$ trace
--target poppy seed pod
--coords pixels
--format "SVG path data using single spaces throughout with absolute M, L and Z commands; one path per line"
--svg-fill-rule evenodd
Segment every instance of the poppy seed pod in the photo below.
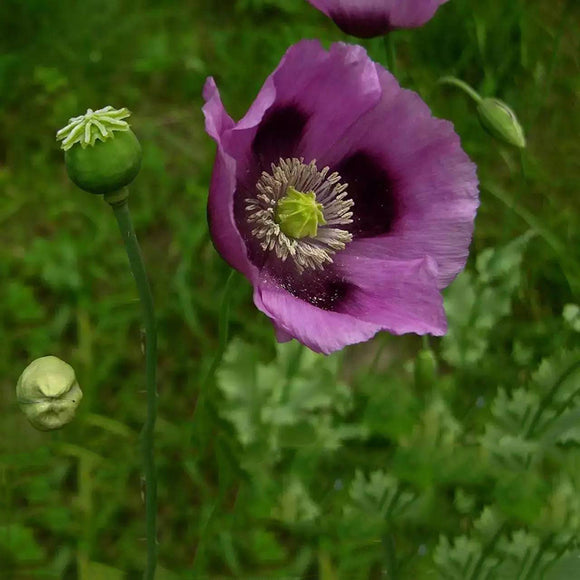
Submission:
M 16 389 L 17 399 L 21 409 L 31 424 L 36 428 L 43 431 L 58 429 L 71 422 L 83 395 L 76 378 L 75 371 L 69 364 L 54 356 L 45 356 L 35 360 L 26 367 L 18 381 Z
M 125 120 L 131 113 L 125 108 L 116 110 L 109 106 L 96 111 L 89 109 L 86 114 L 69 120 L 69 124 L 57 133 L 57 140 L 62 141 L 61 146 L 65 153 L 65 161 L 68 175 L 77 186 L 87 192 L 95 194 L 108 194 L 113 193 L 130 184 L 135 178 L 140 170 L 142 155 L 140 143 Z

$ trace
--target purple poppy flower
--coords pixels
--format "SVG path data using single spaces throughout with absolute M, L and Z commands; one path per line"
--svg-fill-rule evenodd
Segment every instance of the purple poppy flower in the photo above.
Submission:
M 463 150 L 450 122 L 433 118 L 426 104 L 413 92 L 401 89 L 393 75 L 369 59 L 362 47 L 337 43 L 327 53 L 317 41 L 303 41 L 290 48 L 275 71 L 268 78 L 246 115 L 236 124 L 225 111 L 213 78 L 208 79 L 204 88 L 206 129 L 218 146 L 210 190 L 208 212 L 211 235 L 219 254 L 253 283 L 255 305 L 273 321 L 279 341 L 295 338 L 316 352 L 330 353 L 352 343 L 365 341 L 379 331 L 443 335 L 447 327 L 440 292 L 465 265 L 478 201 L 476 170 Z
M 395 29 L 420 27 L 432 18 L 439 6 L 448 0 L 307 0 L 315 7 L 332 19 L 342 31 L 348 34 L 362 38 L 368 38 L 383 35 Z

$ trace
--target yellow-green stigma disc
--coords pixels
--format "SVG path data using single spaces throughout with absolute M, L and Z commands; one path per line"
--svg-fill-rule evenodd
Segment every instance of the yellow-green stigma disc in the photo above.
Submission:
M 283 233 L 292 238 L 299 239 L 306 237 L 316 237 L 319 225 L 327 224 L 323 214 L 323 208 L 322 204 L 316 202 L 316 196 L 314 192 L 303 193 L 289 186 L 284 197 L 278 201 L 276 211 L 276 220 L 280 227 Z

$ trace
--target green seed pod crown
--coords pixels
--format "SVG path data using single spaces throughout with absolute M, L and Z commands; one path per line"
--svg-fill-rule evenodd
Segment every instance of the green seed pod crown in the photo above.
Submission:
M 17 383 L 16 392 L 17 398 L 20 408 L 34 427 L 43 431 L 58 429 L 71 422 L 83 395 L 76 378 L 75 371 L 69 364 L 54 356 L 45 356 L 35 360 L 24 370 Z
M 142 151 L 138 140 L 125 120 L 131 113 L 125 108 L 116 110 L 108 106 L 96 111 L 89 109 L 86 114 L 69 120 L 69 124 L 57 133 L 57 140 L 62 141 L 61 146 L 65 153 L 65 161 L 69 177 L 79 187 L 85 191 L 95 194 L 108 194 L 113 193 L 130 184 L 138 174 L 141 165 Z

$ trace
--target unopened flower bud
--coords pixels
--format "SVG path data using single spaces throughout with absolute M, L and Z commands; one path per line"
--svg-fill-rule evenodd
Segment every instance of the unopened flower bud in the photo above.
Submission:
M 414 368 L 415 384 L 418 389 L 427 389 L 432 387 L 436 380 L 437 368 L 437 362 L 434 354 L 431 349 L 422 349 L 417 355 Z
M 526 144 L 525 136 L 522 128 L 515 114 L 505 102 L 494 98 L 483 98 L 479 103 L 477 109 L 480 121 L 485 130 L 489 132 L 494 138 L 519 148 L 524 148 Z
M 448 84 L 459 88 L 472 99 L 477 105 L 477 110 L 480 122 L 485 130 L 498 140 L 519 148 L 525 148 L 526 144 L 524 132 L 515 114 L 507 104 L 500 100 L 495 98 L 483 98 L 469 85 L 463 81 L 451 76 L 446 76 L 439 79 L 440 84 Z
M 95 111 L 88 109 L 87 114 L 69 119 L 69 124 L 57 133 L 57 140 L 62 141 L 61 146 L 65 153 L 65 162 L 69 176 L 76 185 L 85 191 L 95 194 L 108 194 L 116 192 L 128 185 L 134 180 L 140 170 L 142 155 L 141 145 L 125 120 L 131 113 L 125 108 L 115 110 L 110 106 Z
M 43 431 L 58 429 L 72 421 L 76 410 L 83 396 L 76 378 L 75 371 L 69 364 L 54 356 L 46 356 L 34 360 L 23 372 L 18 381 L 16 389 L 18 404 L 32 425 L 36 428 Z

